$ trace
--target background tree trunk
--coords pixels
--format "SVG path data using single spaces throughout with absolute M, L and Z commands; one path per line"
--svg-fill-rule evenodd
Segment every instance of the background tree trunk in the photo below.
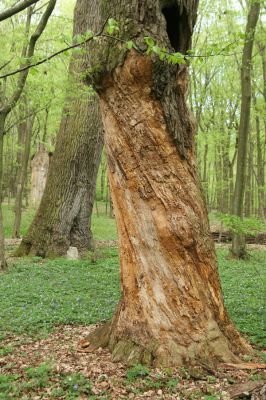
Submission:
M 17 190 L 16 194 L 14 211 L 15 217 L 13 227 L 12 238 L 20 238 L 20 232 L 22 209 L 22 205 L 23 195 L 25 184 L 27 177 L 28 163 L 30 155 L 30 150 L 32 134 L 33 126 L 35 117 L 33 116 L 29 117 L 24 121 L 20 125 L 20 129 L 24 130 L 24 133 L 21 135 L 24 136 L 24 146 L 21 159 L 21 163 L 20 168 L 18 173 Z
M 159 365 L 177 365 L 197 362 L 236 361 L 236 354 L 246 352 L 250 349 L 233 326 L 224 307 L 218 274 L 214 246 L 210 234 L 206 207 L 196 170 L 194 142 L 194 123 L 186 105 L 187 67 L 170 65 L 152 56 L 142 55 L 134 50 L 127 51 L 109 40 L 96 45 L 91 67 L 101 64 L 102 69 L 88 76 L 98 90 L 103 120 L 111 191 L 118 230 L 120 254 L 122 298 L 111 323 L 100 328 L 89 336 L 91 348 L 99 346 L 109 346 L 116 360 L 124 360 L 131 364 L 139 362 Z M 164 2 L 150 0 L 120 0 L 110 4 L 100 0 L 98 6 L 102 13 L 100 23 L 110 14 L 120 23 L 120 35 L 126 40 L 133 37 L 137 43 L 141 43 L 143 37 L 152 35 L 163 46 L 185 53 L 189 49 L 198 1 L 188 0 Z
M 3 145 L 5 130 L 6 117 L 15 106 L 20 98 L 24 89 L 28 75 L 29 70 L 25 69 L 19 73 L 15 88 L 15 89 L 8 99 L 6 95 L 6 79 L 4 82 L 3 89 L 0 85 L 0 200 L 2 203 L 3 169 Z M 39 21 L 34 32 L 31 35 L 28 42 L 28 36 L 29 36 L 32 13 L 32 9 L 28 8 L 25 33 L 25 41 L 26 43 L 23 47 L 21 55 L 22 60 L 21 65 L 23 68 L 31 63 L 31 58 L 34 54 L 36 44 L 43 32 L 54 9 L 57 0 L 49 0 L 48 4 Z M 0 269 L 6 267 L 5 254 L 3 222 L 1 204 L 0 205 Z
M 263 157 L 263 142 L 261 139 L 260 119 L 257 107 L 256 95 L 254 93 L 253 95 L 253 101 L 256 114 L 255 120 L 256 126 L 256 137 L 257 159 L 257 174 L 258 196 L 258 214 L 260 218 L 264 219 L 265 217 L 265 189 L 264 191 L 265 185 L 265 169 Z M 265 106 L 265 110 L 266 112 L 266 108 Z
M 3 218 L 2 211 L 3 193 L 2 189 L 3 177 L 3 155 L 4 133 L 4 129 L 6 117 L 6 115 L 0 113 L 0 271 L 6 269 L 7 265 L 5 258 L 5 248 L 4 237 Z
M 243 211 L 245 187 L 245 180 L 247 160 L 247 149 L 249 132 L 250 118 L 251 94 L 251 60 L 254 41 L 254 36 L 260 10 L 260 2 L 254 0 L 250 6 L 246 28 L 245 37 L 245 42 L 243 51 L 241 71 L 241 111 L 238 138 L 238 143 L 237 166 L 235 185 L 233 209 L 233 214 L 243 219 Z M 246 258 L 246 253 L 245 238 L 243 234 L 237 234 L 233 234 L 231 252 L 232 256 L 236 258 Z
M 78 88 L 78 93 L 68 97 L 64 110 L 53 156 L 49 169 L 46 186 L 39 208 L 26 236 L 24 237 L 20 246 L 16 252 L 17 256 L 32 254 L 44 257 L 48 256 L 65 255 L 70 245 L 76 247 L 81 253 L 92 247 L 92 236 L 90 228 L 90 223 L 95 193 L 96 180 L 102 149 L 102 126 L 99 111 L 97 98 L 89 92 L 80 75 L 87 67 L 86 55 L 73 56 L 70 65 L 70 78 L 76 80 Z M 91 14 L 89 5 L 85 4 L 81 13 L 77 7 L 75 11 L 73 35 L 82 34 L 94 27 L 94 20 Z

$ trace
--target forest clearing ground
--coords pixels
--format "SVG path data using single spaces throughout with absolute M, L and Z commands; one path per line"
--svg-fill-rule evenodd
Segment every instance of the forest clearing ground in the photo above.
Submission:
M 74 261 L 64 259 L 44 260 L 38 257 L 31 257 L 19 259 L 9 258 L 9 270 L 1 276 L 0 285 L 0 400 L 13 399 L 27 400 L 36 399 L 166 399 L 195 399 L 214 400 L 235 398 L 232 391 L 236 391 L 240 382 L 245 382 L 248 386 L 238 390 L 255 389 L 256 394 L 254 399 L 263 399 L 261 392 L 262 381 L 266 376 L 266 372 L 262 370 L 202 371 L 179 369 L 148 370 L 142 366 L 129 368 L 122 364 L 112 363 L 110 354 L 105 350 L 89 353 L 79 347 L 80 340 L 86 337 L 97 323 L 110 319 L 119 299 L 119 262 L 116 238 L 115 221 L 102 213 L 98 216 L 93 214 L 93 232 L 96 239 L 96 251 L 94 255 L 90 254 L 85 259 Z M 246 262 L 227 259 L 228 244 L 216 245 L 220 273 L 226 305 L 233 320 L 242 333 L 246 335 L 259 350 L 266 363 L 266 355 L 262 350 L 266 348 L 265 325 L 266 246 L 248 245 L 251 256 Z M 6 233 L 10 238 L 10 226 L 12 222 L 12 211 L 10 206 L 4 209 L 7 224 Z M 27 230 L 33 213 L 29 210 L 24 216 L 22 232 Z M 17 239 L 6 239 L 8 256 L 18 243 Z M 244 361 L 258 361 L 247 358 Z
M 79 349 L 79 340 L 86 336 L 96 326 L 92 325 L 88 327 L 76 326 L 62 326 L 58 327 L 46 337 L 38 340 L 23 336 L 12 335 L 4 340 L 3 345 L 13 347 L 4 355 L 0 356 L 0 364 L 2 371 L 0 377 L 0 399 L 7 399 L 82 399 L 172 399 L 202 399 L 207 400 L 230 399 L 244 381 L 246 389 L 252 389 L 254 395 L 253 399 L 263 399 L 263 381 L 266 377 L 266 370 L 226 370 L 222 368 L 207 372 L 199 368 L 161 369 L 149 369 L 143 366 L 128 368 L 121 363 L 113 363 L 109 352 L 103 348 L 91 353 Z
M 36 257 L 17 260 L 1 278 L 0 283 L 0 399 L 96 399 L 196 399 L 213 400 L 234 398 L 232 392 L 237 390 L 239 382 L 244 382 L 257 393 L 254 399 L 264 399 L 260 393 L 266 374 L 265 370 L 200 371 L 181 369 L 148 370 L 142 366 L 127 368 L 123 364 L 112 363 L 110 354 L 105 349 L 90 353 L 79 347 L 79 343 L 99 321 L 104 321 L 110 319 L 119 298 L 119 262 L 117 248 L 112 247 L 104 248 L 99 247 L 95 259 L 89 254 L 86 259 L 74 261 L 64 259 L 46 260 Z M 260 350 L 259 355 L 266 359 L 264 351 L 266 347 L 265 328 L 265 277 L 266 250 L 251 250 L 251 258 L 247 262 L 227 260 L 228 250 L 222 246 L 217 246 L 220 273 L 226 304 L 232 318 L 238 327 Z M 244 361 L 259 361 L 245 357 Z

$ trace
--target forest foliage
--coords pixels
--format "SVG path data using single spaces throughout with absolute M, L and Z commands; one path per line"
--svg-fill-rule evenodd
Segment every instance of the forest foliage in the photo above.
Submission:
M 197 144 L 198 166 L 207 201 L 209 211 L 215 211 L 225 214 L 231 214 L 236 167 L 237 141 L 240 113 L 240 78 L 242 49 L 245 39 L 244 30 L 248 8 L 245 2 L 231 0 L 218 2 L 203 0 L 200 4 L 198 20 L 195 31 L 192 51 L 189 58 L 190 66 L 190 84 L 188 100 L 197 122 Z M 18 132 L 19 123 L 34 114 L 33 132 L 31 142 L 31 156 L 42 143 L 49 152 L 53 150 L 58 130 L 65 96 L 70 91 L 81 97 L 80 89 L 68 77 L 68 65 L 71 53 L 67 51 L 37 67 L 31 68 L 22 97 L 9 115 L 5 131 L 3 191 L 2 196 L 4 201 L 12 202 L 15 196 L 19 164 L 23 148 Z M 261 16 L 256 31 L 254 53 L 252 59 L 252 99 L 251 122 L 248 149 L 248 163 L 246 180 L 245 209 L 245 217 L 256 217 L 263 221 L 265 214 L 265 159 L 266 137 L 265 132 L 266 94 L 265 90 L 266 50 L 265 11 L 262 6 Z M 74 2 L 61 2 L 57 4 L 55 13 L 51 17 L 48 25 L 38 43 L 32 64 L 72 44 L 72 15 Z M 26 10 L 1 23 L 1 53 L 0 58 L 1 74 L 16 70 L 23 60 L 21 56 L 25 35 Z M 103 200 L 107 189 L 106 172 L 106 164 L 103 159 L 98 178 L 104 180 L 104 188 L 98 183 L 97 190 L 97 198 Z M 149 51 L 163 57 L 164 50 L 157 46 L 152 38 L 146 37 L 145 41 Z M 16 75 L 1 80 L 1 88 L 4 86 L 7 94 L 13 90 L 16 83 Z M 108 23 L 106 34 L 113 35 L 118 28 L 115 21 L 111 19 Z M 28 172 L 24 196 L 24 202 L 28 203 L 30 176 Z M 35 20 L 42 11 L 42 1 L 37 9 L 32 23 L 34 27 Z M 86 37 L 75 38 L 78 43 L 87 39 L 91 32 L 87 32 Z M 176 54 L 175 62 L 182 62 L 183 54 Z M 129 40 L 127 44 L 128 48 L 134 47 L 134 42 Z M 82 52 L 82 45 L 71 51 Z M 6 7 L 12 3 L 6 0 L 2 6 Z

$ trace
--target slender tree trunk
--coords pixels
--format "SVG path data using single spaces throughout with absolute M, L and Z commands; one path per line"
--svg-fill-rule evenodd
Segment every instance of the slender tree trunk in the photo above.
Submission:
M 250 217 L 252 214 L 252 199 L 254 195 L 252 189 L 253 166 L 253 144 L 251 139 L 250 137 L 249 144 L 249 150 L 247 166 L 246 182 L 245 199 L 245 204 L 244 202 L 245 208 L 245 217 Z
M 263 144 L 261 140 L 260 120 L 257 107 L 256 97 L 257 96 L 253 95 L 253 100 L 254 106 L 256 113 L 256 119 L 255 117 L 256 124 L 256 137 L 257 159 L 257 174 L 258 196 L 258 204 L 259 212 L 258 214 L 260 218 L 264 219 L 265 217 L 265 210 L 264 210 L 266 198 L 265 197 L 265 167 L 263 157 Z M 265 106 L 265 110 L 266 112 L 266 108 Z
M 203 165 L 203 173 L 202 182 L 204 191 L 207 204 L 209 204 L 208 187 L 208 175 L 207 171 L 208 157 L 208 143 L 205 143 L 204 148 Z
M 221 212 L 224 212 L 223 207 L 224 189 L 223 174 L 222 176 L 223 166 L 223 161 L 222 157 L 221 148 L 222 147 L 220 144 L 216 144 L 215 149 L 215 163 L 216 183 L 216 209 Z
M 31 140 L 32 136 L 32 132 L 34 121 L 34 117 L 29 117 L 21 127 L 23 129 L 25 129 L 24 138 L 25 138 L 24 143 L 24 147 L 22 155 L 18 181 L 17 184 L 17 189 L 15 201 L 15 206 L 14 210 L 15 216 L 13 227 L 12 238 L 20 238 L 20 231 L 22 211 L 22 206 L 23 194 L 25 186 L 27 175 L 28 163 L 30 155 Z
M 102 149 L 102 127 L 97 98 L 89 95 L 79 94 L 68 97 L 64 109 L 55 149 L 49 170 L 45 190 L 40 205 L 27 234 L 23 239 L 21 244 L 16 253 L 17 256 L 31 254 L 46 257 L 51 257 L 59 255 L 65 255 L 70 245 L 76 247 L 82 253 L 93 247 L 92 236 L 90 224 L 95 193 L 96 181 Z M 76 9 L 74 21 L 74 35 L 83 34 L 89 29 L 93 29 L 95 19 L 87 2 L 81 14 Z M 86 55 L 73 56 L 70 66 L 70 76 L 75 80 L 77 85 L 82 91 L 86 85 L 80 75 L 87 67 Z
M 15 197 L 16 195 L 16 189 L 18 184 L 19 178 L 19 174 L 20 168 L 22 164 L 23 143 L 25 140 L 25 135 L 26 129 L 24 129 L 26 122 L 23 118 L 24 116 L 24 112 L 20 103 L 20 114 L 19 114 L 22 119 L 19 123 L 17 127 L 17 147 L 16 162 L 14 178 L 14 184 L 12 190 L 12 196 Z
M 235 149 L 233 157 L 231 162 L 230 163 L 230 169 L 229 173 L 230 179 L 230 213 L 233 214 L 234 198 L 234 168 L 236 160 L 237 154 L 237 142 L 235 145 Z
M 5 114 L 0 114 L 0 271 L 6 269 L 7 265 L 5 257 L 5 252 L 4 233 L 3 220 L 2 207 L 3 195 L 2 191 L 3 171 L 3 155 L 4 135 L 4 131 L 6 116 Z
M 255 1 L 251 3 L 246 27 L 245 38 L 246 36 L 243 52 L 241 72 L 241 108 L 240 123 L 238 137 L 238 145 L 237 166 L 233 208 L 233 214 L 243 219 L 243 210 L 245 187 L 245 181 L 247 158 L 247 148 L 249 132 L 250 118 L 251 92 L 251 61 L 255 32 L 260 10 L 260 2 Z M 236 258 L 244 258 L 247 256 L 245 242 L 245 236 L 242 234 L 234 234 L 233 236 L 231 252 L 232 256 Z
M 124 359 L 131 364 L 140 362 L 158 365 L 176 365 L 199 362 L 232 361 L 238 358 L 234 355 L 249 351 L 249 346 L 243 341 L 230 320 L 224 307 L 217 268 L 214 245 L 210 235 L 207 212 L 200 183 L 196 170 L 194 142 L 194 123 L 186 104 L 187 76 L 187 67 L 167 64 L 155 56 L 143 55 L 134 50 L 127 51 L 111 41 L 104 41 L 93 49 L 92 69 L 101 62 L 102 69 L 88 76 L 98 90 L 104 127 L 110 184 L 119 237 L 122 297 L 111 323 L 100 328 L 90 335 L 88 340 L 92 349 L 98 346 L 109 346 L 116 360 Z M 135 35 L 135 41 L 140 44 L 143 36 L 152 34 L 161 45 L 169 48 L 171 43 L 175 50 L 185 53 L 189 48 L 198 2 L 190 0 L 171 1 L 165 9 L 158 0 L 121 0 L 110 3 L 103 0 L 96 3 L 101 13 L 101 25 L 109 14 L 120 22 L 120 34 L 124 40 Z
M 101 193 L 100 197 L 101 201 L 104 201 L 104 195 L 106 183 L 106 171 L 107 167 L 104 153 L 102 156 L 101 163 L 101 168 L 100 183 Z

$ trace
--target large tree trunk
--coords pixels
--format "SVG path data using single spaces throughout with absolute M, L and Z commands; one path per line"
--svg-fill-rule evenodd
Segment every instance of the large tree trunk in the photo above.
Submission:
M 95 96 L 88 93 L 87 85 L 82 82 L 81 74 L 87 67 L 86 55 L 73 56 L 70 66 L 70 77 L 76 81 L 78 93 L 68 97 L 63 113 L 61 124 L 57 139 L 55 150 L 49 170 L 45 190 L 39 208 L 26 236 L 17 251 L 16 255 L 34 254 L 44 257 L 65 255 L 70 245 L 76 247 L 82 253 L 92 248 L 91 217 L 95 193 L 96 179 L 103 145 L 101 120 L 99 112 L 98 100 Z M 77 8 L 74 19 L 74 35 L 83 34 L 89 29 L 93 28 L 94 21 L 87 3 L 81 14 Z
M 249 132 L 250 120 L 251 92 L 251 62 L 255 31 L 260 11 L 260 1 L 255 1 L 251 3 L 246 27 L 245 38 L 245 42 L 243 51 L 241 71 L 241 109 L 240 122 L 238 136 L 238 143 L 237 166 L 235 185 L 233 208 L 233 214 L 243 219 L 243 212 L 245 188 L 245 180 L 247 160 L 247 149 Z M 233 234 L 231 253 L 234 258 L 244 258 L 247 256 L 245 242 L 245 236 L 242 234 Z
M 58 136 L 55 150 L 49 170 L 45 190 L 39 208 L 26 236 L 24 238 L 15 255 L 33 254 L 46 257 L 66 254 L 69 246 L 77 247 L 81 253 L 92 247 L 92 236 L 90 228 L 90 221 L 94 199 L 96 179 L 102 147 L 101 128 L 97 102 L 90 98 L 85 100 L 74 98 L 69 112 L 65 109 Z
M 97 330 L 88 337 L 92 349 L 97 346 L 108 346 L 117 360 L 121 359 L 133 364 L 138 362 L 165 365 L 177 365 L 189 363 L 236 360 L 236 354 L 247 352 L 250 348 L 242 339 L 231 322 L 224 307 L 218 273 L 214 246 L 209 230 L 207 212 L 195 165 L 194 136 L 194 124 L 186 105 L 187 67 L 170 65 L 154 57 L 141 54 L 134 50 L 127 51 L 111 41 L 98 43 L 91 65 L 99 65 L 99 59 L 103 69 L 89 76 L 98 90 L 103 120 L 111 190 L 119 238 L 122 297 L 111 323 Z M 170 41 L 176 51 L 186 52 L 189 48 L 198 1 L 173 1 L 164 9 L 159 1 L 117 0 L 109 7 L 105 1 L 99 1 L 102 22 L 111 14 L 120 24 L 120 35 L 125 39 L 135 36 L 135 42 L 140 43 L 141 37 L 152 34 L 165 48 L 170 48 Z

